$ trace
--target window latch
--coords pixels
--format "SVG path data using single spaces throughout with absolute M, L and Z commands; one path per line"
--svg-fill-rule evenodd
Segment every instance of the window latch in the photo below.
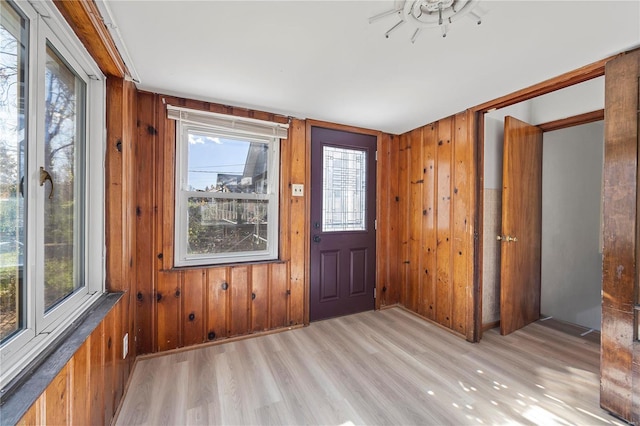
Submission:
M 54 184 L 51 176 L 49 172 L 47 171 L 42 167 L 40 167 L 40 186 L 44 186 L 44 184 L 47 180 L 50 182 L 51 186 L 50 193 L 48 198 L 51 199 L 53 198 Z

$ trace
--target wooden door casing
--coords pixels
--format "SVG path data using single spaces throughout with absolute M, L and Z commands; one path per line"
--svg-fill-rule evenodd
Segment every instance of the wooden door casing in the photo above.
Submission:
M 503 162 L 502 223 L 500 293 L 500 322 L 501 334 L 506 335 L 539 319 L 540 313 L 541 247 L 542 189 L 542 130 L 509 116 L 505 118 Z M 517 241 L 507 240 L 516 237 Z

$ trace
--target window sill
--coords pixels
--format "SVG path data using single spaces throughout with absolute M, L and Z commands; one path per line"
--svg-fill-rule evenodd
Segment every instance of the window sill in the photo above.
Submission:
M 68 330 L 52 343 L 48 349 L 39 356 L 26 368 L 5 388 L 0 391 L 0 417 L 2 424 L 16 424 L 24 415 L 52 381 L 106 316 L 114 305 L 119 301 L 124 293 L 104 293 L 85 314 L 72 323 Z

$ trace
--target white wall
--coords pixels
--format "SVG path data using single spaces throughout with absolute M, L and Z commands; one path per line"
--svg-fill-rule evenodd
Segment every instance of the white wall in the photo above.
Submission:
M 541 313 L 550 317 L 599 330 L 601 321 L 601 301 L 602 255 L 600 246 L 601 218 L 601 187 L 604 139 L 604 125 L 602 121 L 545 133 L 543 139 L 542 266 Z
M 485 114 L 484 155 L 484 193 L 483 248 L 483 325 L 499 320 L 500 247 L 495 238 L 501 231 L 502 160 L 503 150 L 504 117 L 509 115 L 526 122 L 536 125 L 604 108 L 604 76 L 508 107 Z M 600 329 L 599 320 L 595 320 L 595 313 L 600 314 L 600 306 L 591 308 L 592 313 L 582 312 L 571 321 L 592 328 Z M 543 309 L 543 314 L 551 314 Z M 596 213 L 599 214 L 600 209 L 596 208 Z

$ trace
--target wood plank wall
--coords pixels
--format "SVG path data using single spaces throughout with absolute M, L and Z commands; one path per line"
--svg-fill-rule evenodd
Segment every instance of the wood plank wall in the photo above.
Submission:
M 640 109 L 640 49 L 606 63 L 605 71 L 605 138 L 603 204 L 604 225 L 601 351 L 601 406 L 634 424 L 640 424 L 640 287 L 639 249 L 640 235 L 640 198 L 638 194 L 639 178 L 638 168 Z
M 135 177 L 133 155 L 133 146 L 137 92 L 133 84 L 117 77 L 108 77 L 107 82 L 107 137 L 105 157 L 105 174 L 106 285 L 108 291 L 124 292 L 123 296 L 36 401 L 21 420 L 20 424 L 30 425 L 39 424 L 110 424 L 121 400 L 135 358 L 133 300 L 134 255 L 135 251 L 134 190 Z M 123 336 L 129 332 L 129 354 L 123 359 Z
M 289 138 L 281 141 L 280 260 L 272 262 L 197 268 L 173 269 L 174 173 L 175 147 L 175 122 L 166 118 L 166 104 L 214 112 L 286 123 L 289 118 L 267 113 L 184 99 L 140 92 L 137 111 L 136 171 L 137 175 L 136 233 L 136 325 L 138 353 L 153 353 L 198 344 L 214 340 L 304 324 L 306 250 L 305 223 L 307 216 L 305 197 L 291 197 L 291 183 L 306 183 L 305 121 L 294 119 L 290 121 Z
M 387 142 L 388 149 L 383 149 L 383 181 L 390 181 L 381 195 L 388 206 L 380 210 L 381 222 L 392 228 L 384 231 L 389 239 L 381 248 L 390 265 L 378 270 L 400 285 L 392 291 L 396 298 L 383 299 L 385 303 L 398 302 L 408 309 L 464 336 L 471 341 L 477 340 L 473 317 L 474 307 L 473 301 L 474 229 L 476 162 L 472 112 L 463 112 L 406 133 Z

